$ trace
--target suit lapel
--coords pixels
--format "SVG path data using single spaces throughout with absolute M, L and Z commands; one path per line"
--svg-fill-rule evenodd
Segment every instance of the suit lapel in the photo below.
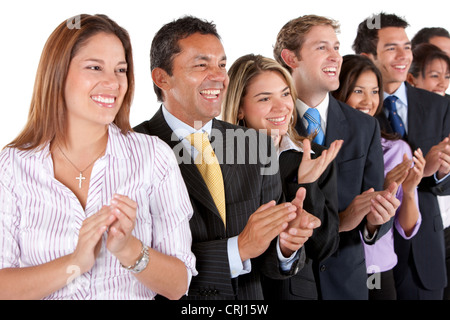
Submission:
M 426 117 L 426 106 L 423 105 L 422 102 L 418 96 L 416 89 L 412 87 L 409 83 L 406 83 L 408 110 L 408 116 L 407 114 L 408 119 L 407 130 L 408 130 L 407 139 L 409 141 L 416 141 L 420 140 L 420 135 L 422 134 L 419 129 L 423 127 L 423 122 Z
M 220 121 L 214 119 L 212 127 L 216 134 L 219 134 L 219 139 L 212 142 L 212 145 L 217 155 L 219 156 L 218 150 L 216 149 L 220 148 L 221 152 L 222 159 L 219 158 L 219 160 L 223 178 L 225 190 L 225 197 L 227 193 L 227 186 L 229 189 L 232 185 L 233 176 L 236 172 L 236 167 L 231 163 L 227 163 L 226 154 L 230 152 L 235 152 L 234 139 L 226 139 L 226 130 Z M 233 162 L 236 162 L 236 154 L 233 157 Z
M 327 119 L 326 137 L 325 142 L 325 146 L 329 147 L 332 142 L 338 139 L 342 139 L 347 142 L 346 130 L 345 130 L 348 126 L 347 119 L 342 111 L 340 106 L 336 99 L 330 95 Z

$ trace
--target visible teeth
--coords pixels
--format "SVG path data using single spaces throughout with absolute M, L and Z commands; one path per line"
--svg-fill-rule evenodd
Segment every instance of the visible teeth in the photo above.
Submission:
M 220 94 L 220 90 L 203 90 L 202 89 L 201 94 L 206 95 L 216 95 Z
M 282 116 L 284 117 L 274 118 L 269 118 L 266 120 L 273 122 L 280 122 L 285 120 L 286 116 Z
M 324 68 L 323 71 L 326 72 L 331 72 L 335 73 L 337 70 L 337 68 L 335 67 L 326 67 L 328 68 Z
M 398 65 L 400 66 L 395 66 L 396 69 L 401 69 L 402 70 L 406 68 L 406 65 Z
M 90 97 L 95 101 L 98 102 L 106 104 L 113 104 L 115 102 L 115 98 L 113 97 L 109 97 L 95 96 Z
M 360 111 L 367 114 L 367 112 L 368 114 L 370 110 L 368 109 L 357 109 Z

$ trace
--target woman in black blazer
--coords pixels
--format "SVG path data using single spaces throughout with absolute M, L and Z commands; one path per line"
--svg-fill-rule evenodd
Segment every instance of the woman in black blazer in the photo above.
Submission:
M 338 248 L 339 238 L 338 226 L 339 222 L 338 211 L 336 167 L 333 161 L 342 146 L 343 140 L 338 140 L 332 143 L 328 149 L 312 142 L 313 135 L 307 138 L 301 136 L 294 130 L 297 117 L 295 106 L 296 95 L 291 76 L 285 69 L 274 60 L 263 56 L 250 54 L 239 58 L 231 67 L 229 71 L 230 82 L 224 104 L 222 117 L 224 121 L 264 131 L 272 137 L 278 152 L 283 191 L 287 201 L 292 201 L 295 197 L 297 190 L 301 187 L 307 189 L 303 209 L 321 219 L 321 226 L 316 229 L 305 245 L 307 259 L 305 267 L 295 276 L 286 280 L 263 279 L 264 299 L 288 299 L 292 300 L 311 299 L 318 299 L 320 293 L 313 270 L 317 270 L 317 263 L 329 256 Z

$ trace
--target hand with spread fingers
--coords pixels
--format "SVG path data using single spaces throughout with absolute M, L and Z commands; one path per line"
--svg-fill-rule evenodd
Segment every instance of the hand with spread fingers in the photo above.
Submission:
M 298 183 L 311 183 L 317 180 L 321 176 L 328 166 L 336 157 L 343 144 L 343 140 L 337 140 L 332 143 L 328 149 L 323 151 L 321 155 L 315 159 L 311 159 L 311 142 L 307 139 L 303 139 L 303 157 L 298 170 Z

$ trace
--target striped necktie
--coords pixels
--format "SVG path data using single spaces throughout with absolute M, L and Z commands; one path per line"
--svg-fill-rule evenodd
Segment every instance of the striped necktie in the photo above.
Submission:
M 225 199 L 223 178 L 219 162 L 209 141 L 208 135 L 205 131 L 204 133 L 195 133 L 188 136 L 186 138 L 199 152 L 195 160 L 195 163 L 203 178 L 209 190 L 218 210 L 223 221 L 226 227 L 226 216 Z
M 323 145 L 325 137 L 322 128 L 321 129 L 320 115 L 318 110 L 314 108 L 308 108 L 303 117 L 307 120 L 308 124 L 307 131 L 309 136 L 310 135 L 316 133 L 317 133 L 313 141 L 318 144 Z

